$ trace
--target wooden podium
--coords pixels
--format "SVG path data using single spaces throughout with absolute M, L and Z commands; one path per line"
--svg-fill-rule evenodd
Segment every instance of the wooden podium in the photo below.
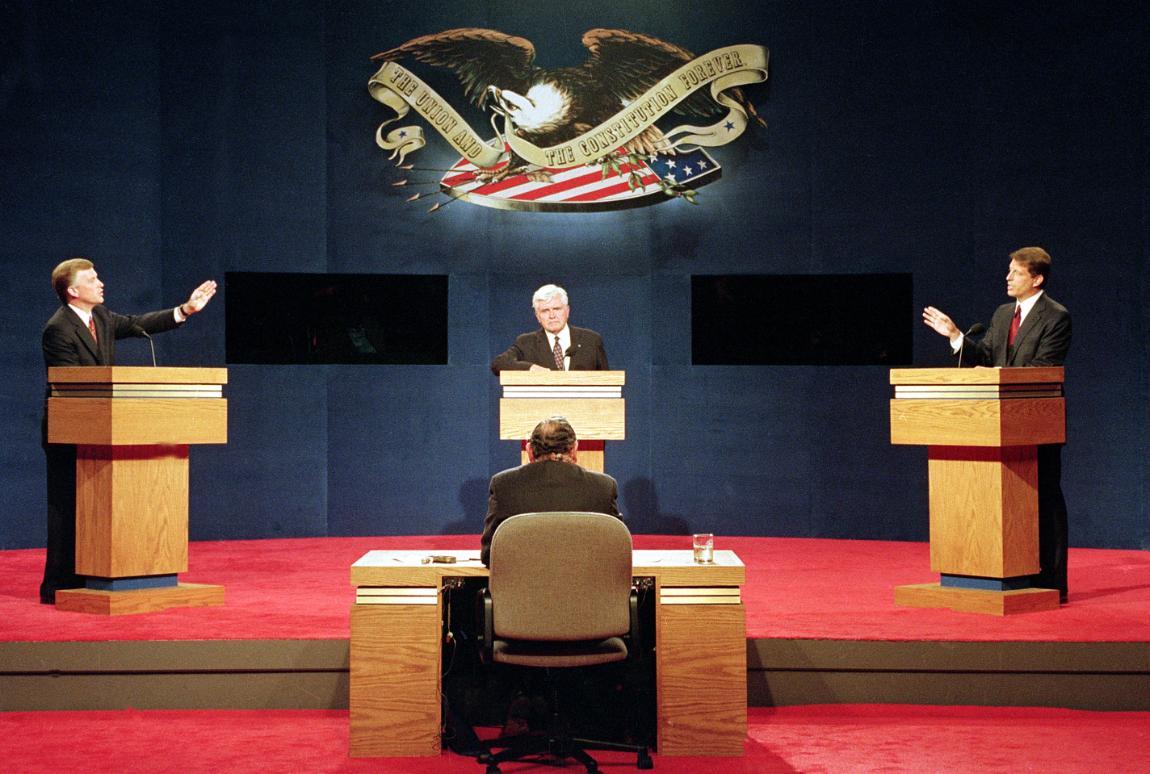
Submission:
M 504 396 L 500 400 L 499 439 L 520 441 L 523 446 L 521 457 L 524 464 L 527 460 L 525 441 L 540 421 L 551 416 L 563 416 L 572 424 L 579 442 L 578 463 L 586 469 L 604 472 L 604 441 L 625 439 L 625 402 L 621 394 L 626 377 L 624 371 L 521 371 L 505 370 L 499 373 Z
M 148 612 L 179 606 L 223 605 L 223 586 L 178 583 L 177 574 L 187 570 L 189 444 L 227 443 L 227 404 L 222 392 L 228 376 L 225 368 L 87 367 L 56 367 L 48 369 L 47 442 L 76 445 L 76 572 L 86 578 L 86 588 L 57 591 L 57 609 L 108 615 Z
M 895 604 L 923 607 L 939 607 L 1000 615 L 1058 608 L 1059 590 L 1030 588 L 1028 576 L 1039 572 L 1037 445 L 1065 442 L 1065 404 L 1062 395 L 1063 367 L 1042 368 L 893 369 L 889 376 L 895 392 L 890 404 L 892 444 L 928 445 L 931 570 L 941 574 L 940 583 L 896 587 Z

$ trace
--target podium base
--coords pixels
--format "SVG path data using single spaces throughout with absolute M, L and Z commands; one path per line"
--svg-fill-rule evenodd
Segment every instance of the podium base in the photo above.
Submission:
M 171 587 L 117 591 L 107 591 L 91 589 L 73 589 L 59 590 L 56 594 L 56 610 L 101 615 L 122 615 L 155 612 L 175 607 L 219 606 L 224 604 L 224 587 L 219 585 L 193 584 L 180 584 Z
M 1001 616 L 1058 609 L 1060 605 L 1059 591 L 1055 589 L 1032 588 L 1003 591 L 995 591 L 946 587 L 936 583 L 899 586 L 895 588 L 895 605 L 931 608 L 944 608 L 962 612 L 969 612 Z

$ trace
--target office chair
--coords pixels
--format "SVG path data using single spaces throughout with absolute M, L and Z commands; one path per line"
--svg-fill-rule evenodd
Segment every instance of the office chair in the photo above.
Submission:
M 602 742 L 572 737 L 559 717 L 557 692 L 550 669 L 581 667 L 622 661 L 639 652 L 637 598 L 632 589 L 632 547 L 630 533 L 621 520 L 603 513 L 560 512 L 519 514 L 506 520 L 497 529 L 491 542 L 489 587 L 483 594 L 483 656 L 486 661 L 545 669 L 552 702 L 552 722 L 547 732 L 503 737 L 488 743 L 488 750 L 477 759 L 487 765 L 487 774 L 499 774 L 498 763 L 546 753 L 558 759 L 574 758 L 585 766 L 587 772 L 599 772 L 597 763 L 585 750 L 590 749 L 636 752 L 638 769 L 654 768 L 646 746 Z

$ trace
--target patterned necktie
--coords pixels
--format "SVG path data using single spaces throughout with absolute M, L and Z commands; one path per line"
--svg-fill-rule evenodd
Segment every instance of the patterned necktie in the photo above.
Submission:
M 1020 305 L 1016 305 L 1009 333 L 1008 341 L 1008 345 L 1013 345 L 1021 323 L 1021 309 Z
M 88 323 L 88 330 L 89 330 L 94 342 L 98 343 L 96 328 L 94 320 L 94 316 L 90 316 Z
M 564 363 L 564 358 L 563 351 L 560 345 L 559 337 L 555 335 L 555 341 L 553 349 L 553 353 L 557 369 L 561 371 L 565 370 Z

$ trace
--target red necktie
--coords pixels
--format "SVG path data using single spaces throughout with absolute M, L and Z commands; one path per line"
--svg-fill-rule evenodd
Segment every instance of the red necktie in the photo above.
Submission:
M 1009 333 L 1008 341 L 1008 345 L 1013 345 L 1021 323 L 1021 309 L 1020 305 L 1016 305 Z
M 88 323 L 88 328 L 92 337 L 94 342 L 98 343 L 96 328 L 94 320 L 94 316 L 90 316 Z
M 556 336 L 553 351 L 555 362 L 558 370 L 562 371 L 565 370 L 564 363 L 564 357 L 562 349 L 560 345 L 559 338 L 560 337 Z

